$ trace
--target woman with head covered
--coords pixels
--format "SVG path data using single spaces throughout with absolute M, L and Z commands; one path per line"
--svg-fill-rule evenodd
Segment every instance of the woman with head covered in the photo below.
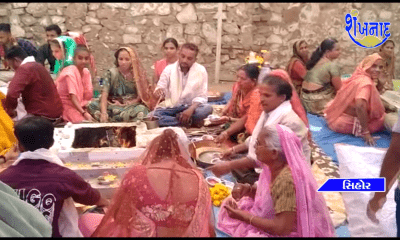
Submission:
M 218 228 L 234 237 L 335 237 L 334 228 L 324 198 L 317 190 L 317 184 L 308 165 L 304 160 L 301 144 L 294 132 L 284 125 L 270 125 L 263 128 L 257 138 L 256 147 L 257 163 L 262 169 L 258 183 L 252 186 L 241 184 L 237 184 L 232 192 L 232 198 L 228 198 L 223 202 L 218 217 Z
M 358 137 L 362 137 L 370 146 L 376 143 L 370 134 L 383 130 L 384 125 L 385 109 L 381 101 L 379 93 L 374 84 L 374 79 L 379 78 L 381 72 L 384 67 L 382 58 L 376 53 L 366 57 L 358 66 L 355 71 L 349 79 L 344 80 L 341 88 L 337 93 L 336 97 L 329 103 L 324 111 L 324 115 L 330 128 L 334 131 L 347 134 L 352 134 Z

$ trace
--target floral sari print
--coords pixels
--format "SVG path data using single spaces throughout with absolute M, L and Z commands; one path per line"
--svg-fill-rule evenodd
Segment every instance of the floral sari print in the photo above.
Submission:
M 170 228 L 174 229 L 178 228 L 183 230 L 180 232 L 176 232 L 176 236 L 183 237 L 210 237 L 211 202 L 210 193 L 202 175 L 194 166 L 190 159 L 188 151 L 181 143 L 176 133 L 172 129 L 167 129 L 150 143 L 145 152 L 141 155 L 140 160 L 141 164 L 134 166 L 124 177 L 119 188 L 115 194 L 109 209 L 96 230 L 92 236 L 95 237 L 157 237 L 157 227 Z M 190 182 L 186 182 L 187 186 L 198 188 L 198 194 L 196 199 L 185 203 L 174 201 L 172 196 L 178 194 L 176 181 L 186 181 L 177 175 L 179 170 L 176 169 L 175 164 L 185 168 L 198 177 L 198 183 Z M 163 182 L 158 182 L 159 187 L 169 188 L 165 200 L 161 199 L 150 184 L 147 173 L 148 168 L 159 168 L 172 171 L 168 186 Z M 163 161 L 167 157 L 173 160 L 174 164 L 170 167 L 161 167 L 161 165 L 151 166 Z
M 297 218 L 296 225 L 293 231 L 284 237 L 335 237 L 335 232 L 326 203 L 321 193 L 317 192 L 318 186 L 312 174 L 310 167 L 304 159 L 301 143 L 298 137 L 287 127 L 283 125 L 276 125 L 283 153 L 285 156 L 292 175 L 295 187 L 296 207 L 296 212 Z M 237 204 L 239 209 L 250 212 L 253 215 L 272 220 L 275 216 L 274 203 L 271 196 L 271 173 L 268 166 L 258 161 L 256 162 L 262 169 L 257 186 L 255 198 L 243 197 Z M 218 228 L 228 234 L 234 237 L 278 237 L 253 226 L 245 222 L 230 218 L 224 207 L 227 202 L 234 199 L 226 198 L 222 205 L 218 217 Z

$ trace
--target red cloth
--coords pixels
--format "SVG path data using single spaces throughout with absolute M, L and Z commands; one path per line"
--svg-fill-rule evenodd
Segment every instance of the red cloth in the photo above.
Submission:
M 299 85 L 301 85 L 307 72 L 306 66 L 304 65 L 302 61 L 298 60 L 295 60 L 293 64 L 291 69 L 288 70 L 288 72 L 294 84 Z
M 53 80 L 48 71 L 42 64 L 35 62 L 30 62 L 22 65 L 16 70 L 15 74 L 8 87 L 7 95 L 5 100 L 4 107 L 8 112 L 17 108 L 17 100 L 21 93 L 23 103 L 28 114 L 42 116 L 50 118 L 58 118 L 62 115 L 63 109 L 62 103 Z
M 154 68 L 156 75 L 158 78 L 159 79 L 161 75 L 162 72 L 168 64 L 167 65 L 167 61 L 166 59 L 162 59 L 160 60 L 155 62 L 154 64 Z
M 0 180 L 15 190 L 21 199 L 34 206 L 47 218 L 52 225 L 53 229 L 52 237 L 60 237 L 58 220 L 65 199 L 72 197 L 75 202 L 87 205 L 94 205 L 100 200 L 100 192 L 94 188 L 81 177 L 72 170 L 44 160 L 35 160 L 25 159 L 14 166 L 10 166 L 0 174 Z
M 212 233 L 210 231 L 210 219 L 212 213 L 210 192 L 206 182 L 201 174 L 194 166 L 187 151 L 176 133 L 170 129 L 166 129 L 163 133 L 150 142 L 146 150 L 139 159 L 140 165 L 133 166 L 131 170 L 126 173 L 118 189 L 114 195 L 110 205 L 100 224 L 91 236 L 96 237 L 163 237 L 163 233 L 157 228 L 159 224 L 167 228 L 171 225 L 170 229 L 182 229 L 179 231 L 175 231 L 173 236 L 186 237 L 210 237 Z M 153 175 L 146 170 L 151 169 L 163 169 L 170 172 L 169 183 L 164 180 L 156 182 L 156 186 L 149 185 L 148 177 Z M 178 201 L 178 195 L 182 195 L 182 190 L 181 185 L 188 189 L 198 189 L 195 207 L 190 202 L 189 207 L 184 203 Z M 164 201 L 161 200 L 156 193 L 158 189 L 169 189 Z M 197 176 L 198 182 L 187 180 Z M 143 208 L 144 205 L 151 206 L 150 208 Z M 184 172 L 191 175 L 180 175 Z M 188 176 L 192 175 L 188 179 L 182 176 Z M 162 180 L 167 176 L 160 176 Z M 160 221 L 163 218 L 166 222 Z M 99 220 L 95 220 L 96 225 Z

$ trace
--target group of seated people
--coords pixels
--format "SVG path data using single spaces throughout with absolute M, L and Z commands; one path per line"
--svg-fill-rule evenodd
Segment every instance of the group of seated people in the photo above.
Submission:
M 123 177 L 119 186 L 110 201 L 103 198 L 98 190 L 94 188 L 75 172 L 64 166 L 63 162 L 49 149 L 53 145 L 54 125 L 43 117 L 33 116 L 17 121 L 14 132 L 19 144 L 6 154 L 3 160 L 12 164 L 0 173 L 2 205 L 0 231 L 0 236 L 51 237 L 215 237 L 215 226 L 232 236 L 239 237 L 251 236 L 268 237 L 288 236 L 305 237 L 331 237 L 335 235 L 328 209 L 322 195 L 317 190 L 317 184 L 305 159 L 300 140 L 289 127 L 279 124 L 267 126 L 261 129 L 254 144 L 256 158 L 242 162 L 236 161 L 235 166 L 259 167 L 263 169 L 258 182 L 254 185 L 236 184 L 231 196 L 224 201 L 218 216 L 218 225 L 214 221 L 210 191 L 202 173 L 195 165 L 190 156 L 185 140 L 172 129 L 167 128 L 148 144 L 145 151 Z M 73 202 L 103 207 L 103 213 L 85 213 L 79 217 Z
M 151 237 L 158 236 L 207 237 L 215 235 L 212 215 L 210 194 L 203 176 L 193 164 L 187 149 L 174 131 L 169 128 L 150 143 L 138 163 L 124 177 L 110 204 L 94 189 L 81 178 L 64 167 L 60 159 L 48 150 L 53 144 L 54 124 L 63 121 L 78 123 L 85 121 L 96 122 L 130 122 L 145 118 L 149 113 L 158 118 L 160 127 L 173 126 L 200 127 L 213 110 L 208 101 L 208 77 L 206 68 L 195 61 L 199 50 L 195 44 L 186 43 L 179 47 L 175 38 L 166 39 L 163 44 L 165 59 L 155 62 L 153 80 L 150 84 L 135 49 L 121 46 L 115 53 L 115 66 L 106 71 L 102 79 L 102 93 L 99 99 L 93 99 L 92 76 L 96 68 L 88 66 L 95 62 L 83 37 L 73 33 L 61 35 L 61 31 L 48 40 L 47 52 L 54 56 L 54 66 L 51 71 L 58 75 L 54 81 L 43 64 L 23 47 L 23 42 L 9 36 L 12 41 L 1 42 L 1 34 L 8 27 L 0 24 L 0 39 L 8 66 L 15 70 L 15 74 L 2 101 L 1 115 L 5 115 L 3 134 L 11 139 L 2 150 L 11 149 L 3 155 L 4 161 L 14 158 L 17 151 L 22 152 L 12 165 L 0 174 L 0 180 L 15 189 L 22 199 L 37 207 L 52 225 L 52 236 L 69 236 L 66 229 L 73 228 L 78 235 L 103 237 Z M 225 200 L 218 216 L 218 228 L 234 237 L 257 236 L 261 237 L 286 236 L 321 237 L 335 235 L 327 206 L 321 194 L 317 192 L 317 184 L 311 173 L 311 135 L 306 112 L 323 115 L 332 130 L 363 137 L 368 144 L 375 144 L 371 134 L 384 129 L 385 109 L 379 97 L 380 91 L 393 88 L 394 67 L 393 42 L 387 41 L 378 53 L 366 56 L 349 79 L 342 80 L 339 69 L 333 61 L 340 56 L 340 47 L 336 39 L 325 39 L 309 58 L 307 42 L 302 40 L 293 44 L 293 54 L 286 69 L 271 69 L 268 62 L 270 55 L 264 54 L 264 64 L 247 64 L 238 68 L 231 99 L 215 124 L 224 124 L 225 129 L 214 141 L 221 143 L 229 139 L 241 143 L 231 148 L 224 156 L 247 151 L 246 157 L 216 164 L 209 168 L 218 177 L 236 169 L 262 169 L 257 179 L 249 184 L 236 184 L 232 192 L 232 197 Z M 106 214 L 86 214 L 81 220 L 80 228 L 62 225 L 63 219 L 74 218 L 73 214 L 66 214 L 71 199 L 82 204 L 108 206 Z M 11 127 L 20 94 L 28 115 L 15 124 L 14 133 L 6 130 Z M 42 187 L 38 177 L 44 174 L 53 187 Z M 36 190 L 37 202 L 29 198 L 27 189 Z M 58 183 L 55 179 L 64 179 L 63 174 L 69 179 L 66 183 Z M 52 205 L 48 209 L 40 201 Z M 11 147 L 17 140 L 19 147 Z M 31 141 L 35 134 L 41 137 Z M 65 192 L 52 192 L 59 188 Z

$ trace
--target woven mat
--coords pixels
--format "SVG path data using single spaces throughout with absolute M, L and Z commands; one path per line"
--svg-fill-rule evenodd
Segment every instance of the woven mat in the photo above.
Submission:
M 311 145 L 311 161 L 313 162 L 312 169 L 313 174 L 316 180 L 319 187 L 324 183 L 330 178 L 340 178 L 339 169 L 336 163 L 334 163 L 330 157 L 324 153 L 324 152 L 316 143 L 312 141 L 310 145 Z M 335 228 L 346 224 L 347 216 L 344 203 L 341 192 L 322 192 L 322 194 L 330 211 L 330 215 Z

